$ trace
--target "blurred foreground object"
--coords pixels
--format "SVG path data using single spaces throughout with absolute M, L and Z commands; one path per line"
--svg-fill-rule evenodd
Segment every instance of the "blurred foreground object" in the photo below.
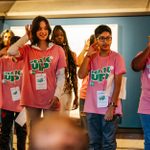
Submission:
M 87 150 L 88 144 L 87 136 L 83 131 L 82 129 L 75 125 L 74 121 L 69 118 L 70 117 L 64 116 L 63 116 L 57 113 L 52 113 L 54 114 L 50 114 L 34 123 L 31 130 L 31 148 L 30 150 L 71 150 Z

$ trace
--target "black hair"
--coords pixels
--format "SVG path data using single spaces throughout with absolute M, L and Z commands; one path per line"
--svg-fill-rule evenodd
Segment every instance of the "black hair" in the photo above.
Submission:
M 44 21 L 46 24 L 48 31 L 48 36 L 46 40 L 48 44 L 50 41 L 49 37 L 51 33 L 51 28 L 48 21 L 45 17 L 41 16 L 37 16 L 37 17 L 33 19 L 31 29 L 32 38 L 31 45 L 34 45 L 38 43 L 39 41 L 38 37 L 37 37 L 36 33 L 39 29 L 40 25 L 40 22 Z
M 10 40 L 10 45 L 11 45 L 18 41 L 20 38 L 19 36 L 13 36 Z
M 95 30 L 95 36 L 96 38 L 101 34 L 104 32 L 109 32 L 111 36 L 112 33 L 111 28 L 109 26 L 105 25 L 99 25 Z
M 53 30 L 51 40 L 56 44 L 57 44 L 59 43 L 56 43 L 55 38 L 56 37 L 54 32 L 60 30 L 63 32 L 64 38 L 64 43 L 61 45 L 59 44 L 61 46 L 66 45 L 67 45 L 70 50 L 69 46 L 66 33 L 62 26 L 60 25 L 56 25 Z
M 60 25 L 56 25 L 53 30 L 52 35 L 52 36 L 51 40 L 56 44 L 57 44 L 55 39 L 56 35 L 55 36 L 55 31 L 60 30 L 63 32 L 64 38 L 64 43 L 60 45 L 64 50 L 65 52 L 67 64 L 68 65 L 66 69 L 65 68 L 65 73 L 66 77 L 66 79 L 69 74 L 69 78 L 66 80 L 68 80 L 68 84 L 69 84 L 71 88 L 74 88 L 74 90 L 78 88 L 75 86 L 77 86 L 75 82 L 77 82 L 77 75 L 76 73 L 77 69 L 73 55 L 73 53 L 70 49 L 67 38 L 66 33 L 62 26 Z
M 93 33 L 90 37 L 90 45 L 92 45 L 94 43 L 95 37 Z

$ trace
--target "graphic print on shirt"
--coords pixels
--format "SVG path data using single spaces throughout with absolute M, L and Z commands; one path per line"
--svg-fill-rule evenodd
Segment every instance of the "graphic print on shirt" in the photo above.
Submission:
M 95 70 L 91 70 L 91 84 L 90 82 L 91 86 L 94 86 L 94 82 L 100 82 L 100 83 L 104 81 L 102 80 L 107 80 L 110 74 L 112 69 L 113 69 L 113 66 L 107 66 L 109 67 L 104 67 L 101 69 Z
M 44 70 L 49 68 L 53 58 L 52 56 L 47 56 L 49 57 L 45 57 L 38 59 L 40 60 L 35 59 L 30 61 L 32 71 L 34 74 L 35 71 L 44 72 Z
M 3 72 L 4 78 L 3 80 L 11 82 L 18 81 L 20 80 L 21 74 L 22 76 L 21 70 L 15 70 L 13 71 L 5 71 Z

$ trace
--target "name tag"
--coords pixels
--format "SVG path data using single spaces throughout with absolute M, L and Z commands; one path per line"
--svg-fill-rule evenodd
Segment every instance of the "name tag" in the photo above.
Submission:
M 12 99 L 13 101 L 17 101 L 20 100 L 20 88 L 18 87 L 12 87 L 14 88 L 10 88 Z
M 36 79 L 35 77 L 36 81 L 36 90 L 42 90 L 47 89 L 47 78 L 45 73 L 41 73 L 43 74 L 37 74 L 35 75 Z
M 105 91 L 97 91 L 97 107 L 99 108 L 103 107 L 107 107 L 108 105 L 108 96 L 105 96 Z

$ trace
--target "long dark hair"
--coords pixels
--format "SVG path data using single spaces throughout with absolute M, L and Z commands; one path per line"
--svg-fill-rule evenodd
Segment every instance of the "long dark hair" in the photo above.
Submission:
M 68 65 L 66 69 L 66 75 L 67 77 L 69 73 L 69 81 L 68 81 L 71 87 L 71 88 L 75 88 L 74 85 L 75 87 L 74 83 L 75 81 L 73 80 L 77 80 L 77 75 L 76 73 L 77 69 L 73 55 L 73 53 L 70 49 L 67 38 L 65 30 L 63 29 L 61 25 L 56 25 L 53 30 L 52 35 L 52 36 L 51 40 L 56 44 L 57 44 L 55 39 L 56 35 L 55 36 L 55 31 L 61 30 L 63 32 L 64 38 L 64 43 L 60 45 L 64 50 L 65 52 L 67 64 Z
M 41 16 L 37 16 L 37 17 L 33 19 L 31 29 L 32 38 L 31 45 L 33 45 L 38 44 L 39 40 L 36 34 L 36 33 L 39 29 L 40 25 L 40 22 L 43 21 L 45 22 L 48 30 L 48 36 L 46 40 L 49 44 L 50 40 L 49 37 L 51 33 L 51 28 L 48 21 L 45 17 Z

